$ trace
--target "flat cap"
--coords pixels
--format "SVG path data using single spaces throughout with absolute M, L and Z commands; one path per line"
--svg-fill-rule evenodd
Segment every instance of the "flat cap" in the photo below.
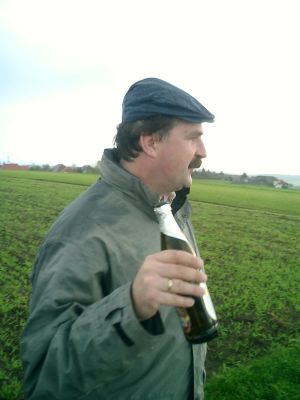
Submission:
M 163 80 L 156 78 L 146 78 L 135 83 L 131 86 L 124 97 L 122 108 L 122 122 L 131 122 L 148 118 L 157 115 L 163 115 L 172 116 L 193 123 L 214 122 L 214 115 L 207 110 L 200 102 L 183 90 Z

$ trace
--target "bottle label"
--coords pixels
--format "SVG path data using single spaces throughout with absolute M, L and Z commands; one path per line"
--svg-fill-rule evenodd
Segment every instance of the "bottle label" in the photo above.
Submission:
M 190 333 L 192 328 L 191 321 L 189 316 L 186 310 L 187 309 L 182 308 L 178 308 L 177 310 L 181 321 L 182 327 L 185 333 Z

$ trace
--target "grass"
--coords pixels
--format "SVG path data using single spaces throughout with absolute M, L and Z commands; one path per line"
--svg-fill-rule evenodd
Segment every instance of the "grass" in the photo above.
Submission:
M 257 359 L 243 365 L 240 365 L 233 369 L 224 367 L 221 373 L 209 382 L 206 386 L 206 400 L 238 400 L 242 399 L 253 400 L 295 400 L 299 399 L 300 387 L 300 361 L 299 357 L 300 351 L 300 340 L 291 341 L 287 346 L 274 346 L 269 355 Z
M 75 185 L 81 185 L 85 187 L 89 186 L 96 181 L 99 177 L 99 175 L 92 174 L 76 173 L 61 173 L 37 171 L 22 171 L 4 170 L 0 170 L 0 177 L 4 179 L 14 178 L 18 179 L 54 182 L 70 184 Z
M 0 179 L 0 400 L 20 399 L 21 387 L 21 364 L 19 358 L 19 339 L 27 314 L 27 309 L 30 291 L 29 277 L 34 257 L 38 246 L 51 224 L 65 205 L 82 192 L 87 187 L 69 184 L 63 184 L 56 182 L 48 182 L 44 180 L 29 179 L 29 174 L 16 176 L 0 172 Z
M 206 390 L 206 400 L 262 399 L 299 399 L 300 321 L 300 274 L 299 270 L 300 262 L 300 191 L 238 186 L 220 182 L 196 180 L 192 191 L 193 221 L 197 239 L 209 278 L 208 284 L 220 322 L 220 337 L 209 343 L 207 363 L 208 376 Z M 27 316 L 27 308 L 30 292 L 29 277 L 33 260 L 38 246 L 52 223 L 63 208 L 97 179 L 96 175 L 31 172 L 0 171 L 0 400 L 20 400 L 22 372 L 19 357 L 19 338 Z
M 242 208 L 260 210 L 276 213 L 281 213 L 296 216 L 294 215 L 300 216 L 300 190 L 295 189 L 291 190 L 283 189 L 275 189 L 270 187 L 262 186 L 244 185 L 232 184 L 228 182 L 209 180 L 195 180 L 191 193 L 191 199 L 197 201 L 206 202 L 210 204 L 216 204 L 232 206 Z
M 198 243 L 201 249 L 209 279 L 208 283 L 219 315 L 220 325 L 220 339 L 211 343 L 208 359 L 209 371 L 216 371 L 226 359 L 226 365 L 233 365 L 253 359 L 268 352 L 274 342 L 283 344 L 291 337 L 296 337 L 300 326 L 300 299 L 299 292 L 300 282 L 299 267 L 300 263 L 299 218 L 288 215 L 241 209 L 234 207 L 210 205 L 194 201 L 194 225 Z

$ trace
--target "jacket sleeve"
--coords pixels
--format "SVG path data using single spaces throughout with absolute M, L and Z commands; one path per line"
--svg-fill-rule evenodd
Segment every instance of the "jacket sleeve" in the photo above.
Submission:
M 109 293 L 106 285 L 111 279 L 108 256 L 104 245 L 95 239 L 70 243 L 66 242 L 48 242 L 41 249 L 35 263 L 33 279 L 33 290 L 30 308 L 30 315 L 23 333 L 21 344 L 21 352 L 24 370 L 24 391 L 28 399 L 78 399 L 98 387 L 108 384 L 133 365 L 142 352 L 149 347 L 156 338 L 151 329 L 147 329 L 137 320 L 132 305 L 130 290 L 131 282 L 127 282 Z M 159 314 L 157 323 L 161 325 Z

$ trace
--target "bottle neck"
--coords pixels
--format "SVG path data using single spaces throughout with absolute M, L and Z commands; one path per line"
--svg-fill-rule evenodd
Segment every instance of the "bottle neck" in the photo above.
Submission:
M 158 220 L 160 228 L 161 233 L 166 234 L 164 235 L 169 236 L 188 242 L 185 236 L 178 225 L 172 213 L 171 207 L 170 204 L 163 204 L 163 205 L 155 208 L 154 210 Z

